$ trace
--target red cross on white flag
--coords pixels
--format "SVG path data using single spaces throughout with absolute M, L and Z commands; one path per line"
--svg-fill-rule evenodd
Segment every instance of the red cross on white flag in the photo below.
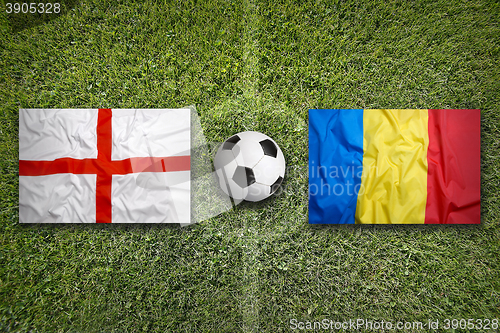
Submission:
M 19 209 L 20 223 L 30 223 L 190 223 L 190 109 L 20 109 L 19 128 Z

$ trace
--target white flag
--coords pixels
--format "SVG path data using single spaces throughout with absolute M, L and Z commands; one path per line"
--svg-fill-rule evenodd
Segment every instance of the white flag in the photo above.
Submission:
M 191 223 L 190 200 L 190 109 L 21 109 L 19 121 L 19 217 L 22 223 Z

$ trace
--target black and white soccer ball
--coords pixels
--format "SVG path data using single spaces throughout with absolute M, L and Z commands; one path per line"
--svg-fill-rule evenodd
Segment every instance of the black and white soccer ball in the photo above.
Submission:
M 223 143 L 219 148 L 215 157 L 214 164 L 219 181 L 220 186 L 224 192 L 236 200 L 243 200 L 255 202 L 263 200 L 273 194 L 278 188 L 283 180 L 285 172 L 285 161 L 284 156 L 281 150 L 274 140 L 267 136 L 261 133 L 252 131 L 245 131 L 232 136 Z

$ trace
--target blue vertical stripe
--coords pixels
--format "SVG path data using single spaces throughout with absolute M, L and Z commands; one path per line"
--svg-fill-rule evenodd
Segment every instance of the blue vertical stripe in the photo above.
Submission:
M 361 185 L 361 180 L 363 153 L 363 109 L 310 109 L 309 114 L 309 224 L 354 224 L 357 200 L 357 195 Z

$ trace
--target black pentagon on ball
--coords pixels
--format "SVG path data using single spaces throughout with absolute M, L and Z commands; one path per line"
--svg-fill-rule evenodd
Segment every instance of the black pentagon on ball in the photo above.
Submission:
M 253 172 L 251 168 L 246 167 L 238 166 L 235 171 L 232 178 L 235 182 L 238 185 L 243 188 L 244 188 L 254 183 L 255 183 L 255 177 Z
M 281 184 L 283 180 L 283 179 L 280 175 L 277 180 L 271 185 L 271 193 L 275 192 Z
M 278 149 L 276 145 L 270 140 L 269 139 L 265 139 L 265 140 L 259 142 L 264 152 L 264 154 L 275 158 L 277 157 L 277 153 Z
M 231 150 L 234 146 L 235 144 L 241 140 L 239 136 L 237 135 L 235 135 L 231 137 L 224 142 L 222 149 L 227 150 Z

